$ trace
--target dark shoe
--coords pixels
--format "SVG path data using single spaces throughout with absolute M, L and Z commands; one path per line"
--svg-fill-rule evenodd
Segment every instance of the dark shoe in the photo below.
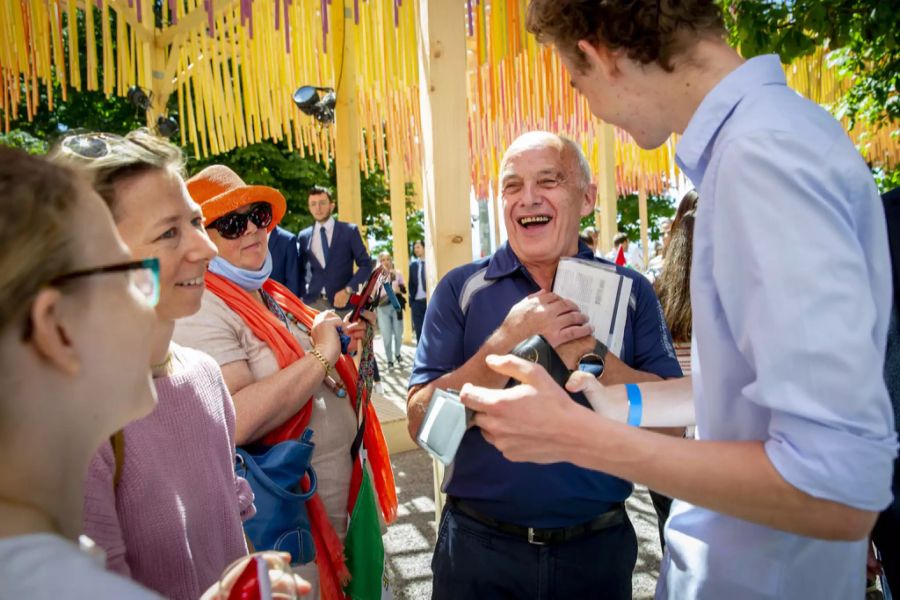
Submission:
M 393 362 L 389 361 L 388 362 L 388 368 L 391 369 L 393 368 L 394 364 Z
M 396 359 L 396 363 L 399 365 L 403 364 L 402 363 L 402 357 L 401 355 L 397 355 Z

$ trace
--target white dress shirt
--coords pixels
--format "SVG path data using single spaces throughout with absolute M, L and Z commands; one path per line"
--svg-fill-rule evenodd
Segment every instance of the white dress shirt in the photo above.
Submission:
M 332 245 L 335 220 L 332 215 L 324 224 L 317 221 L 314 225 L 311 240 L 311 250 L 313 254 L 322 266 L 326 266 L 324 256 L 321 240 L 321 235 L 320 230 L 324 227 L 329 244 L 330 249 Z
M 414 300 L 423 300 L 427 299 L 427 294 L 425 280 L 425 264 L 423 259 L 418 259 L 416 267 L 418 270 L 418 284 L 416 294 Z
M 703 100 L 680 140 L 675 158 L 699 190 L 691 283 L 694 333 L 692 363 L 698 438 L 713 440 L 761 440 L 771 464 L 787 482 L 810 495 L 870 511 L 882 510 L 891 502 L 891 472 L 897 449 L 892 410 L 882 377 L 891 294 L 890 266 L 884 213 L 870 171 L 838 122 L 824 110 L 789 89 L 777 55 L 752 58 L 721 81 Z M 837 542 L 814 539 L 765 527 L 676 500 L 665 529 L 666 553 L 660 575 L 656 598 L 748 600 L 798 598 L 845 600 L 864 596 L 867 541 Z

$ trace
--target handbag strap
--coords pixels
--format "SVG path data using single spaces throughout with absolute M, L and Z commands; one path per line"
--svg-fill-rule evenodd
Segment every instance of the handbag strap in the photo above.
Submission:
M 286 490 L 274 482 L 263 470 L 257 463 L 253 455 L 241 448 L 237 448 L 236 453 L 243 463 L 245 469 L 266 491 L 280 497 L 285 500 L 303 502 L 307 501 L 316 492 L 317 486 L 317 477 L 315 471 L 311 465 L 307 467 L 305 474 L 309 476 L 310 485 L 309 490 L 303 493 L 296 493 Z M 288 440 L 280 443 L 297 443 L 292 440 Z M 302 475 L 298 480 L 302 479 Z
M 109 437 L 114 457 L 114 465 L 113 486 L 114 492 L 117 491 L 121 480 L 125 456 L 125 447 L 124 430 L 119 430 Z

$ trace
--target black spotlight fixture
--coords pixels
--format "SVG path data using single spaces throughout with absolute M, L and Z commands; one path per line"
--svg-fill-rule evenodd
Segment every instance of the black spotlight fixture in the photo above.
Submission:
M 303 113 L 313 117 L 323 124 L 329 124 L 334 122 L 334 110 L 336 103 L 336 96 L 333 88 L 308 86 L 302 86 L 295 91 L 292 97 L 293 101 Z M 318 93 L 320 91 L 325 92 L 325 96 L 320 98 Z
M 172 117 L 159 116 L 157 122 L 157 128 L 160 135 L 170 139 L 178 133 L 179 129 L 178 122 Z
M 132 86 L 127 93 L 127 99 L 134 107 L 147 111 L 150 107 L 151 101 L 150 94 L 140 87 L 138 86 Z

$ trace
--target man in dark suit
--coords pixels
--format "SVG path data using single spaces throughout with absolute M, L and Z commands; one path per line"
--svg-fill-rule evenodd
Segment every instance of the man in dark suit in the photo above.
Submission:
M 413 245 L 413 251 L 415 258 L 410 262 L 409 273 L 409 296 L 413 325 L 415 330 L 417 343 L 420 338 L 427 305 L 427 287 L 425 274 L 424 245 L 423 240 L 416 240 Z
M 270 278 L 283 284 L 299 298 L 305 291 L 305 285 L 303 275 L 299 261 L 298 245 L 297 236 L 286 229 L 276 226 L 269 236 L 268 248 L 273 261 L 273 268 Z
M 334 204 L 330 189 L 315 185 L 309 192 L 308 200 L 310 212 L 316 220 L 315 224 L 301 231 L 297 236 L 298 255 L 302 277 L 300 298 L 308 305 L 320 310 L 333 309 L 343 313 L 350 309 L 349 299 L 367 279 L 372 270 L 372 261 L 364 245 L 357 225 L 338 221 L 332 215 Z M 354 261 L 359 268 L 354 275 L 353 269 Z

